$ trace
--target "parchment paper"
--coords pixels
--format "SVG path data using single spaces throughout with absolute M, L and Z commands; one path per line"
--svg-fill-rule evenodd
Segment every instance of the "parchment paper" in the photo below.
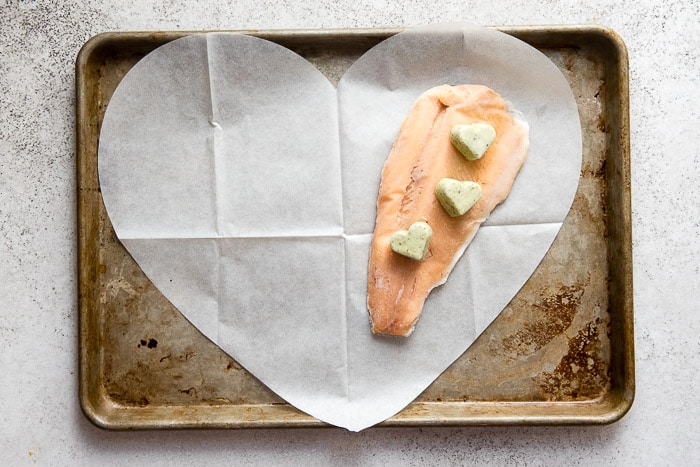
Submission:
M 578 181 L 581 161 L 581 135 L 577 110 L 570 88 L 556 67 L 538 51 L 507 35 L 467 25 L 445 25 L 417 29 L 394 36 L 368 52 L 350 68 L 336 89 L 308 61 L 271 42 L 243 35 L 217 33 L 190 36 L 162 46 L 144 58 L 123 79 L 113 96 L 104 117 L 99 146 L 99 173 L 103 198 L 118 237 L 154 284 L 200 330 L 280 396 L 298 408 L 328 423 L 359 431 L 398 413 L 465 351 L 519 290 L 547 251 L 571 205 Z M 408 338 L 377 337 L 371 334 L 366 305 L 367 264 L 381 169 L 402 121 L 417 97 L 433 85 L 462 83 L 485 84 L 503 95 L 530 125 L 530 152 L 507 201 L 485 223 L 446 283 L 430 294 L 415 332 Z

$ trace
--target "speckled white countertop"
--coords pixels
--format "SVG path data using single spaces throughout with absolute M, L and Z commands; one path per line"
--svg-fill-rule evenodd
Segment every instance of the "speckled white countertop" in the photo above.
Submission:
M 700 307 L 696 302 L 700 289 L 700 113 L 699 109 L 700 3 L 696 1 L 660 1 L 556 0 L 545 2 L 490 0 L 467 2 L 452 0 L 423 1 L 342 0 L 327 2 L 273 0 L 223 2 L 158 0 L 107 2 L 53 0 L 43 2 L 0 0 L 0 304 L 0 457 L 5 465 L 78 465 L 99 464 L 186 465 L 195 463 L 281 465 L 455 465 L 484 463 L 526 465 L 699 465 L 700 439 L 697 435 L 700 373 Z M 93 35 L 104 31 L 372 27 L 407 26 L 464 19 L 482 25 L 597 24 L 613 27 L 626 42 L 630 54 L 634 272 L 637 392 L 632 410 L 617 424 L 600 427 L 458 428 L 372 429 L 356 434 L 337 429 L 126 433 L 99 431 L 81 414 L 77 393 L 77 296 L 74 61 L 80 46 Z

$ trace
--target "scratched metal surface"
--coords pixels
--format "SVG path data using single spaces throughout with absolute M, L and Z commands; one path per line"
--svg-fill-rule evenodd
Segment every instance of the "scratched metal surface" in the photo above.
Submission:
M 579 108 L 583 133 L 583 168 L 573 206 L 554 244 L 525 286 L 475 343 L 410 406 L 385 425 L 536 423 L 607 423 L 622 416 L 631 403 L 634 389 L 631 317 L 631 262 L 629 258 L 628 180 L 627 147 L 619 126 L 626 124 L 625 108 L 620 106 L 618 91 L 626 82 L 626 67 L 604 32 L 582 29 L 572 32 L 516 28 L 509 31 L 536 44 L 561 69 L 571 85 Z M 293 409 L 196 330 L 152 285 L 116 238 L 99 195 L 96 167 L 97 135 L 104 110 L 117 83 L 141 56 L 159 45 L 180 35 L 159 33 L 103 36 L 79 61 L 77 70 L 80 107 L 78 115 L 81 336 L 81 403 L 86 414 L 95 423 L 106 428 L 313 426 L 319 422 Z M 271 38 L 300 52 L 335 83 L 364 50 L 393 31 L 376 31 L 364 34 L 273 33 Z

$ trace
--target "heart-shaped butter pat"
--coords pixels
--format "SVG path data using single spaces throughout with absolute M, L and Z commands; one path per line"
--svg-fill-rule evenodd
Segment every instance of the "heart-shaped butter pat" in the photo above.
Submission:
M 400 230 L 393 234 L 390 240 L 390 245 L 393 251 L 397 253 L 415 260 L 420 261 L 424 259 L 427 252 L 432 235 L 432 228 L 425 222 L 420 221 L 412 224 L 408 230 Z
M 447 213 L 452 217 L 457 217 L 466 213 L 482 197 L 482 191 L 481 187 L 478 183 L 471 181 L 462 181 L 449 178 L 443 178 L 436 184 L 435 193 L 437 198 Z
M 453 144 L 467 160 L 476 160 L 482 157 L 494 140 L 496 135 L 495 129 L 491 125 L 484 123 L 475 123 L 471 124 L 460 124 L 453 126 L 450 137 Z

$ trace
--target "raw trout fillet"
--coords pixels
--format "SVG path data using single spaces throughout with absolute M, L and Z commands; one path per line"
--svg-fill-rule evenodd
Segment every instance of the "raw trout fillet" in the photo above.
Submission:
M 377 216 L 370 256 L 368 275 L 368 307 L 374 334 L 409 336 L 421 312 L 426 298 L 433 288 L 445 282 L 454 265 L 464 252 L 479 228 L 496 206 L 504 201 L 525 159 L 529 143 L 527 123 L 513 117 L 506 102 L 494 90 L 478 85 L 443 86 L 430 89 L 420 96 L 402 125 L 382 171 L 377 207 Z M 435 186 L 443 177 L 480 183 L 483 194 L 474 206 L 462 216 L 451 218 L 435 196 Z M 451 128 L 457 124 L 469 124 L 478 122 L 487 123 L 496 130 L 495 140 L 479 160 L 467 160 L 453 145 L 450 139 Z M 395 253 L 390 246 L 391 235 L 420 221 L 427 222 L 432 229 L 432 239 L 423 261 L 417 261 Z

